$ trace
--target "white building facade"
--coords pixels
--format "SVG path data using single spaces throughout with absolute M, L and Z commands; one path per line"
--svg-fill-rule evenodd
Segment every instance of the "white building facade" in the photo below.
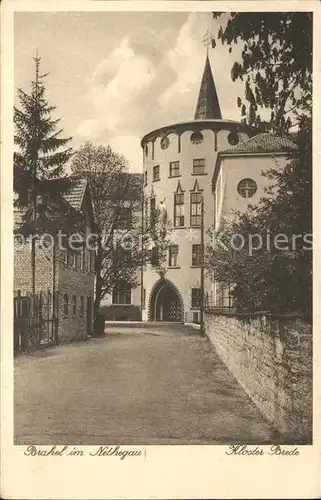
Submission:
M 194 120 L 186 122 L 171 124 L 150 132 L 144 136 L 141 142 L 144 161 L 144 193 L 149 206 L 144 208 L 146 218 L 156 205 L 164 204 L 172 223 L 171 245 L 168 250 L 167 260 L 161 271 L 156 267 L 149 265 L 143 274 L 144 303 L 142 310 L 142 320 L 147 321 L 163 321 L 200 322 L 201 286 L 202 232 L 206 243 L 208 230 L 214 226 L 218 228 L 222 218 L 232 216 L 234 210 L 246 210 L 249 203 L 256 203 L 263 194 L 267 179 L 261 175 L 266 169 L 278 167 L 283 168 L 289 151 L 293 145 L 290 141 L 266 134 L 260 134 L 254 137 L 251 128 L 239 122 L 224 119 L 223 120 L 208 57 L 207 57 L 199 94 Z M 222 306 L 222 292 L 217 290 L 217 286 L 204 277 L 204 297 L 211 296 L 211 302 Z M 230 297 L 224 296 L 224 303 L 229 303 Z M 204 208 L 202 217 L 202 202 Z

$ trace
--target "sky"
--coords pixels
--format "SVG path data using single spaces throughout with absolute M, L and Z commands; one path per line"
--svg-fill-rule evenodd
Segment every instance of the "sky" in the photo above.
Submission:
M 37 50 L 41 59 L 41 72 L 51 72 L 46 79 L 47 95 L 51 104 L 56 105 L 55 117 L 61 118 L 60 124 L 66 137 L 72 136 L 72 146 L 76 148 L 88 140 L 95 144 L 109 145 L 128 160 L 130 171 L 142 171 L 142 155 L 140 141 L 143 136 L 156 128 L 174 123 L 193 119 L 206 56 L 206 48 L 201 40 L 208 29 L 216 37 L 221 21 L 212 19 L 212 13 L 165 12 L 21 12 L 15 13 L 14 27 L 15 39 L 15 86 L 29 92 L 30 80 L 34 78 L 34 68 L 33 57 Z M 240 121 L 240 111 L 236 105 L 237 95 L 244 96 L 243 83 L 232 83 L 230 72 L 235 57 L 219 42 L 215 50 L 209 49 L 209 56 L 220 103 L 223 118 Z

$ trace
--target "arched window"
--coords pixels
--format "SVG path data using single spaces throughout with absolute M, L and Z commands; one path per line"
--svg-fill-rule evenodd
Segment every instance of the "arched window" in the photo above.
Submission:
M 203 135 L 201 132 L 193 132 L 190 138 L 191 143 L 195 145 L 201 144 L 203 141 L 204 140 Z
M 168 148 L 169 146 L 169 138 L 167 136 L 163 136 L 165 137 L 162 137 L 160 144 L 162 149 L 163 149 L 163 150 Z
M 237 187 L 237 190 L 240 195 L 245 198 L 249 198 L 253 196 L 257 190 L 257 185 L 255 181 L 251 179 L 247 178 L 240 181 Z

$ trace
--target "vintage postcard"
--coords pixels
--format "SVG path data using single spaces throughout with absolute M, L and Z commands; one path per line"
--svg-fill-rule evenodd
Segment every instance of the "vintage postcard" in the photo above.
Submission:
M 318 313 L 320 288 L 319 240 L 320 134 L 320 53 L 321 9 L 319 1 L 292 2 L 234 1 L 30 1 L 8 0 L 2 4 L 1 225 L 2 426 L 1 497 L 11 499 L 317 498 L 321 495 L 320 438 L 320 321 Z

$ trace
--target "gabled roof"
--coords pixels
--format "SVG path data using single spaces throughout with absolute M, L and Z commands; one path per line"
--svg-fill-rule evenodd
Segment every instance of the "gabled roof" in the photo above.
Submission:
M 201 83 L 197 105 L 194 118 L 195 120 L 218 119 L 222 119 L 221 111 L 215 85 L 213 76 L 208 56 L 207 56 L 203 75 Z
M 262 133 L 248 139 L 235 147 L 220 151 L 219 150 L 215 163 L 212 184 L 214 187 L 219 171 L 220 163 L 224 157 L 242 156 L 253 155 L 253 156 L 262 154 L 269 155 L 277 154 L 280 155 L 287 155 L 297 148 L 297 144 L 286 137 L 275 136 L 275 135 L 268 133 Z
M 81 213 L 83 201 L 86 190 L 88 186 L 88 181 L 84 178 L 73 176 L 70 179 L 73 181 L 69 191 L 61 196 L 61 200 L 64 205 L 68 207 L 69 206 L 74 210 Z M 24 217 L 27 212 L 27 209 L 19 207 L 14 207 L 14 231 L 18 231 L 24 223 Z M 90 209 L 92 212 L 92 207 Z
M 252 153 L 289 152 L 292 150 L 297 148 L 296 144 L 288 138 L 276 136 L 270 133 L 261 133 L 254 136 L 239 144 L 235 147 L 220 151 L 220 154 L 231 154 Z
M 87 184 L 87 180 L 84 178 L 76 178 L 75 176 L 75 179 L 68 193 L 64 194 L 63 197 L 75 210 L 81 210 L 84 195 L 86 190 Z

